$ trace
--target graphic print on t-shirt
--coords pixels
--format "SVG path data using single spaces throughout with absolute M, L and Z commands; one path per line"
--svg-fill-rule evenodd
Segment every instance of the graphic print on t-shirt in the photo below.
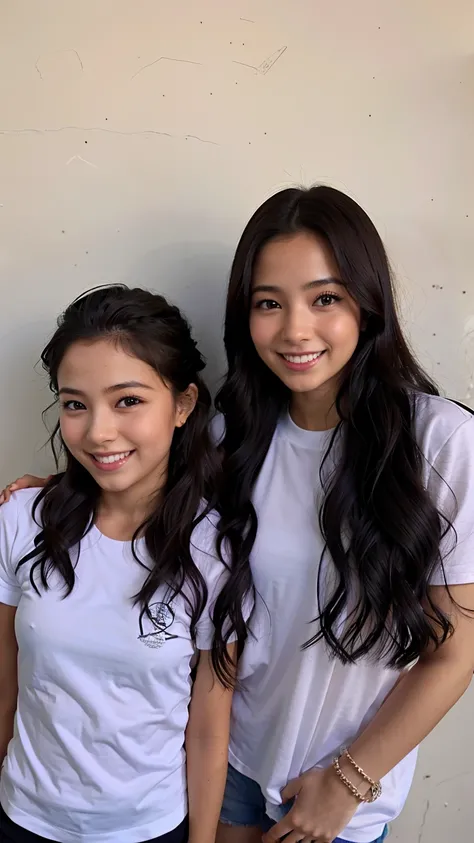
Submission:
M 146 612 L 140 616 L 140 632 L 138 639 L 147 646 L 151 648 L 159 648 L 168 640 L 177 638 L 177 636 L 167 631 L 174 620 L 174 614 L 169 605 L 162 602 L 151 603 Z
M 78 578 L 71 593 L 65 601 L 61 576 L 54 570 L 50 588 L 36 593 L 30 578 L 30 565 L 17 566 L 19 561 L 35 547 L 41 508 L 35 521 L 32 511 L 39 489 L 19 490 L 0 510 L 0 602 L 17 608 L 15 622 L 20 654 L 16 719 L 17 727 L 0 775 L 0 802 L 11 820 L 43 839 L 76 843 L 80 840 L 107 843 L 127 843 L 158 838 L 180 825 L 187 813 L 184 737 L 188 719 L 192 669 L 198 650 L 210 651 L 213 639 L 212 606 L 227 570 L 215 553 L 218 514 L 211 513 L 197 524 L 190 541 L 190 552 L 205 584 L 207 597 L 192 635 L 190 611 L 194 593 L 192 581 L 175 593 L 174 583 L 162 583 L 149 598 L 147 612 L 133 599 L 143 587 L 143 572 L 154 567 L 142 537 L 135 546 L 106 537 L 93 524 L 79 545 L 70 549 Z

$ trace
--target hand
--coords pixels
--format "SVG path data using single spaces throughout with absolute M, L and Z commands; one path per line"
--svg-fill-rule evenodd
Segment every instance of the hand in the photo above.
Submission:
M 341 782 L 332 767 L 325 770 L 311 770 L 289 782 L 282 792 L 283 803 L 295 796 L 295 803 L 287 815 L 263 836 L 263 843 L 274 843 L 286 835 L 285 843 L 295 843 L 299 841 L 319 843 L 332 843 L 345 828 L 359 806 L 359 802 Z
M 22 476 L 22 477 L 7 485 L 0 494 L 0 505 L 9 501 L 12 492 L 22 489 L 29 488 L 44 487 L 51 477 L 51 475 L 47 478 L 42 478 L 27 474 Z

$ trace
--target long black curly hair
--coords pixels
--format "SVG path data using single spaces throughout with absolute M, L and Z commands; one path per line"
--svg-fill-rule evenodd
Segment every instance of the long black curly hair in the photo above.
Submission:
M 198 392 L 196 406 L 183 427 L 175 430 L 171 445 L 166 483 L 160 494 L 160 500 L 143 525 L 137 529 L 132 545 L 136 560 L 135 541 L 140 534 L 144 537 L 151 565 L 144 574 L 144 581 L 136 599 L 143 613 L 149 613 L 149 606 L 158 587 L 165 584 L 171 598 L 182 592 L 189 604 L 192 637 L 207 600 L 206 584 L 191 555 L 191 537 L 194 529 L 215 504 L 216 476 L 219 464 L 208 426 L 211 396 L 201 376 L 205 363 L 192 337 L 188 323 L 178 309 L 161 296 L 138 288 L 130 289 L 121 284 L 96 289 L 74 301 L 59 318 L 57 330 L 42 352 L 41 359 L 56 401 L 58 397 L 58 370 L 66 352 L 77 341 L 107 338 L 149 365 L 163 377 L 176 396 L 184 392 L 190 384 L 196 384 Z M 50 573 L 57 570 L 64 581 L 66 597 L 74 589 L 75 572 L 70 553 L 92 526 L 100 498 L 100 489 L 93 478 L 65 447 L 58 422 L 53 432 L 51 442 L 57 466 L 62 456 L 67 466 L 49 481 L 35 499 L 33 514 L 41 528 L 35 542 L 35 548 L 20 561 L 20 566 L 31 561 L 30 578 L 34 587 L 38 588 L 34 570 L 39 570 L 41 586 L 47 590 Z M 231 679 L 225 645 L 217 639 L 212 652 L 214 667 L 222 682 L 228 686 Z
M 224 336 L 229 370 L 215 402 L 226 422 L 222 449 L 225 483 L 222 488 L 220 538 L 233 548 L 233 572 L 216 605 L 215 621 L 218 632 L 229 614 L 241 637 L 246 633 L 241 611 L 243 597 L 253 590 L 249 561 L 258 525 L 251 495 L 281 414 L 289 406 L 290 392 L 258 356 L 250 335 L 249 320 L 253 271 L 262 248 L 273 238 L 309 231 L 324 239 L 333 253 L 343 283 L 360 306 L 364 328 L 337 395 L 336 406 L 340 420 L 328 449 L 338 447 L 337 467 L 328 480 L 323 478 L 324 499 L 319 515 L 320 528 L 336 574 L 336 588 L 325 599 L 319 582 L 319 613 L 316 630 L 306 646 L 323 639 L 335 656 L 346 663 L 368 656 L 385 659 L 389 665 L 400 669 L 415 660 L 430 644 L 439 645 L 452 631 L 448 618 L 429 600 L 429 580 L 440 559 L 440 541 L 451 526 L 437 510 L 422 481 L 423 458 L 414 436 L 414 417 L 417 393 L 438 394 L 436 386 L 420 368 L 404 338 L 397 315 L 389 263 L 381 238 L 367 214 L 348 196 L 326 185 L 308 189 L 285 189 L 266 201 L 255 213 L 243 232 L 233 261 L 227 299 Z M 341 617 L 348 611 L 349 594 L 357 596 L 342 631 L 338 631 Z

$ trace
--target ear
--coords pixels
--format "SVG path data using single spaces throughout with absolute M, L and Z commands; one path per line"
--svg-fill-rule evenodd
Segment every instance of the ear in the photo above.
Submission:
M 176 404 L 176 419 L 175 426 L 180 428 L 184 425 L 196 406 L 198 395 L 198 389 L 195 384 L 191 383 L 184 392 L 179 395 Z

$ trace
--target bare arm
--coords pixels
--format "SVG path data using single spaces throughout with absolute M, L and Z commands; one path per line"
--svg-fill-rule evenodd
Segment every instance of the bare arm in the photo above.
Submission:
M 380 779 L 425 738 L 466 691 L 471 681 L 474 669 L 474 584 L 450 586 L 450 591 L 457 604 L 467 611 L 462 611 L 453 605 L 445 588 L 440 586 L 432 587 L 431 592 L 432 599 L 445 613 L 450 615 L 454 628 L 454 633 L 438 650 L 426 653 L 412 669 L 399 682 L 369 725 L 351 747 L 351 754 L 362 768 L 374 779 Z
M 450 586 L 452 597 L 464 611 L 454 606 L 445 587 L 437 586 L 431 588 L 431 597 L 446 614 L 450 615 L 454 630 L 453 635 L 435 651 L 431 650 L 422 656 L 417 664 L 400 679 L 375 716 L 348 750 L 359 766 L 374 780 L 381 779 L 427 736 L 466 691 L 472 678 L 474 667 L 474 584 Z M 359 804 L 357 800 L 336 776 L 331 766 L 324 770 L 310 770 L 290 782 L 282 792 L 283 799 L 298 796 L 295 805 L 287 815 L 264 836 L 265 843 L 272 843 L 287 835 L 286 843 L 296 843 L 304 837 L 323 843 L 339 836 L 353 816 Z M 340 766 L 349 780 L 355 784 L 361 793 L 366 793 L 368 786 L 344 757 Z
M 12 737 L 18 690 L 17 679 L 17 645 L 14 628 L 14 623 L 16 608 L 0 603 L 0 766 L 5 756 L 9 742 Z
M 202 651 L 193 690 L 186 736 L 188 796 L 189 806 L 189 843 L 214 843 L 224 791 L 228 764 L 228 746 L 232 691 L 224 688 L 218 680 L 212 668 L 209 651 Z M 234 658 L 235 648 L 231 644 L 230 653 Z

